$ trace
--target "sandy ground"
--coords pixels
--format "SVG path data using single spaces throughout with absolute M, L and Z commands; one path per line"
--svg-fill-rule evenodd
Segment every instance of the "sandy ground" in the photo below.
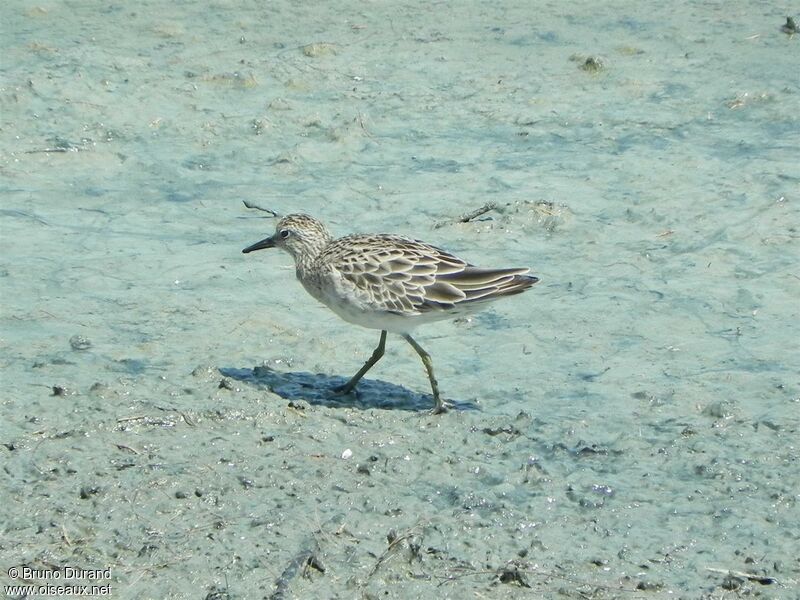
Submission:
M 775 598 L 800 598 L 799 303 L 800 89 L 796 75 L 800 37 L 784 32 L 784 9 L 749 2 L 673 4 L 664 9 L 632 3 L 336 3 L 311 7 L 288 2 L 135 3 L 11 1 L 0 6 L 0 272 L 1 460 L 0 561 L 2 585 L 55 583 L 41 574 L 74 568 L 111 570 L 108 579 L 58 582 L 107 584 L 114 598 Z M 443 393 L 458 409 L 435 417 L 422 365 L 404 341 L 390 336 L 387 355 L 350 398 L 329 391 L 360 366 L 377 342 L 377 333 L 347 325 L 307 296 L 294 278 L 289 256 L 266 252 L 243 256 L 239 250 L 273 231 L 275 221 L 243 200 L 284 213 L 304 210 L 326 221 L 335 232 L 388 231 L 419 237 L 486 266 L 531 266 L 541 283 L 471 319 L 421 329 L 418 339 L 432 355 Z M 489 203 L 496 208 L 464 224 L 457 217 Z M 13 578 L 12 568 L 40 570 L 34 578 Z

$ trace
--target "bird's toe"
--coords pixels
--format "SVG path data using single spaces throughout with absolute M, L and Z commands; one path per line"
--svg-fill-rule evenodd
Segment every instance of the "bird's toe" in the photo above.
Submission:
M 346 384 L 332 386 L 331 390 L 337 395 L 347 395 L 355 391 L 355 386 L 350 386 Z
M 437 399 L 436 405 L 428 412 L 433 415 L 443 414 L 454 408 L 454 404 L 450 402 L 444 401 Z

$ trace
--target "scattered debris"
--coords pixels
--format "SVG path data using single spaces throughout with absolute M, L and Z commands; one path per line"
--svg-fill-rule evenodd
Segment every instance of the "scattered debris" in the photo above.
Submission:
M 706 567 L 707 571 L 726 575 L 725 581 L 723 587 L 730 590 L 739 588 L 742 582 L 746 580 L 764 585 L 771 585 L 777 583 L 777 579 L 773 577 L 738 571 L 734 570 Z M 732 587 L 725 587 L 727 586 L 734 586 Z
M 80 488 L 79 495 L 81 499 L 88 499 L 92 496 L 97 494 L 100 492 L 100 488 L 97 486 L 84 486 Z
M 212 585 L 204 599 L 205 600 L 229 600 L 230 596 L 227 587 L 223 588 L 219 588 L 215 585 Z
M 302 54 L 307 57 L 316 58 L 333 55 L 337 55 L 337 50 L 335 45 L 327 42 L 319 42 L 306 45 L 302 47 Z
M 725 105 L 730 109 L 736 109 L 753 105 L 753 104 L 768 101 L 772 98 L 766 93 L 753 93 L 745 92 L 743 93 L 739 93 L 733 98 L 725 102 Z
M 134 454 L 138 455 L 141 453 L 137 450 L 129 446 L 117 443 L 115 444 L 114 444 L 118 449 L 130 452 Z
M 57 153 L 76 152 L 88 149 L 88 147 L 92 144 L 91 140 L 83 139 L 78 143 L 59 137 L 55 137 L 50 140 L 54 145 L 45 148 L 29 150 L 25 151 L 26 154 L 43 153 Z
M 524 574 L 524 569 L 529 568 L 525 565 L 522 565 L 516 561 L 511 561 L 497 571 L 497 581 L 504 584 L 515 584 L 521 587 L 530 588 Z
M 89 349 L 92 345 L 91 341 L 87 338 L 81 335 L 76 334 L 72 336 L 69 340 L 70 345 L 72 349 L 77 351 L 81 351 Z
M 588 57 L 580 67 L 583 70 L 589 72 L 598 72 L 606 68 L 602 59 L 598 57 Z
M 279 213 L 276 212 L 270 209 L 264 208 L 260 206 L 249 202 L 244 199 L 243 203 L 247 209 L 253 209 L 269 213 L 272 217 L 280 217 Z
M 325 568 L 317 555 L 319 551 L 319 545 L 315 542 L 315 549 L 305 549 L 296 554 L 283 571 L 275 582 L 275 591 L 269 596 L 269 600 L 282 600 L 287 597 L 291 580 L 295 577 L 300 567 L 303 566 L 302 573 L 303 577 L 310 577 L 310 568 L 324 574 Z
M 398 535 L 394 529 L 390 529 L 386 537 L 389 544 L 387 548 L 381 555 L 371 569 L 367 578 L 371 578 L 378 570 L 383 563 L 400 547 L 403 542 L 407 542 L 408 544 L 411 559 L 418 558 L 422 540 L 419 524 L 406 530 L 402 535 Z
M 511 426 L 506 426 L 502 427 L 493 428 L 489 427 L 483 428 L 482 432 L 490 436 L 496 436 L 502 434 L 506 434 L 512 437 L 515 437 L 521 435 L 521 431 L 515 427 Z
M 458 223 L 467 223 L 480 216 L 497 208 L 497 204 L 494 202 L 489 202 L 478 208 L 462 215 L 456 219 L 443 221 L 435 224 L 434 228 L 438 229 L 453 222 Z
M 494 209 L 498 206 L 494 202 L 490 202 L 477 209 L 463 215 L 458 219 L 458 222 L 465 223 L 470 221 Z
M 252 73 L 244 73 L 236 71 L 237 72 L 227 72 L 201 75 L 198 79 L 206 83 L 224 85 L 240 89 L 251 89 L 258 86 L 258 81 Z M 192 78 L 197 75 L 191 74 Z M 187 73 L 187 77 L 190 77 L 190 74 Z
M 590 73 L 598 73 L 606 69 L 606 65 L 603 58 L 599 56 L 585 56 L 577 54 L 573 54 L 569 58 L 570 61 L 579 63 L 579 67 L 580 69 Z

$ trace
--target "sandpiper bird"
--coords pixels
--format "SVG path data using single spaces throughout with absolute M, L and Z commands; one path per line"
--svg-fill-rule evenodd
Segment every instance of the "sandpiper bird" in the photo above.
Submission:
M 420 241 L 392 234 L 356 234 L 334 239 L 321 222 L 306 214 L 293 214 L 279 219 L 274 235 L 245 248 L 242 253 L 276 247 L 288 252 L 294 259 L 297 277 L 307 292 L 348 322 L 381 331 L 379 343 L 362 368 L 345 384 L 334 389 L 339 393 L 350 393 L 366 373 L 384 354 L 387 332 L 398 333 L 410 344 L 421 358 L 429 379 L 435 403 L 433 413 L 445 412 L 447 404 L 441 399 L 430 356 L 411 336 L 410 332 L 418 325 L 468 314 L 499 298 L 524 292 L 539 280 L 528 274 L 529 268 L 479 268 L 443 250 Z

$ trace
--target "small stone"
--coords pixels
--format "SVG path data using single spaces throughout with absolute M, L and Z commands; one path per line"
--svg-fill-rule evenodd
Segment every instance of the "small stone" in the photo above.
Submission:
M 308 558 L 307 563 L 308 566 L 313 568 L 321 573 L 325 573 L 325 568 L 318 557 L 315 554 Z
M 99 488 L 96 486 L 85 486 L 80 489 L 80 495 L 79 493 L 81 499 L 87 499 L 94 495 L 99 494 Z
M 583 64 L 581 68 L 586 71 L 593 72 L 598 72 L 604 68 L 604 64 L 602 60 L 598 57 L 589 57 Z
M 512 563 L 503 568 L 498 571 L 497 576 L 499 581 L 504 584 L 514 584 L 523 587 L 528 588 L 532 587 L 528 583 L 524 575 L 524 572 L 520 570 L 518 565 Z
M 346 449 L 342 452 L 341 457 L 342 459 L 346 460 L 352 457 L 354 455 L 353 454 L 352 450 L 348 448 L 349 449 Z
M 640 581 L 636 587 L 637 590 L 646 591 L 655 591 L 659 590 L 664 586 L 661 583 L 644 581 Z
M 70 345 L 72 349 L 77 351 L 81 351 L 89 349 L 92 345 L 91 341 L 87 338 L 81 335 L 77 335 L 77 334 L 72 336 L 69 340 Z
M 314 43 L 303 46 L 302 51 L 305 56 L 308 57 L 316 58 L 324 56 L 334 55 L 337 53 L 336 48 L 333 44 L 322 42 Z
M 99 382 L 95 382 L 89 389 L 90 394 L 97 396 L 102 398 L 111 393 L 110 388 L 106 384 Z
M 260 135 L 264 133 L 264 132 L 269 126 L 269 122 L 264 119 L 253 119 L 251 122 L 251 127 L 253 131 L 256 135 Z
M 723 401 L 717 401 L 709 404 L 702 410 L 702 414 L 705 416 L 722 419 L 732 416 L 732 412 L 728 404 Z
M 738 577 L 731 575 L 726 576 L 721 585 L 722 588 L 729 591 L 734 591 L 740 588 L 744 582 L 744 580 Z
M 206 381 L 211 381 L 215 379 L 219 376 L 219 372 L 217 368 L 213 366 L 209 365 L 198 365 L 191 373 L 193 377 Z
M 290 102 L 283 98 L 279 97 L 274 99 L 269 103 L 268 108 L 275 111 L 287 111 L 292 109 L 292 106 Z

